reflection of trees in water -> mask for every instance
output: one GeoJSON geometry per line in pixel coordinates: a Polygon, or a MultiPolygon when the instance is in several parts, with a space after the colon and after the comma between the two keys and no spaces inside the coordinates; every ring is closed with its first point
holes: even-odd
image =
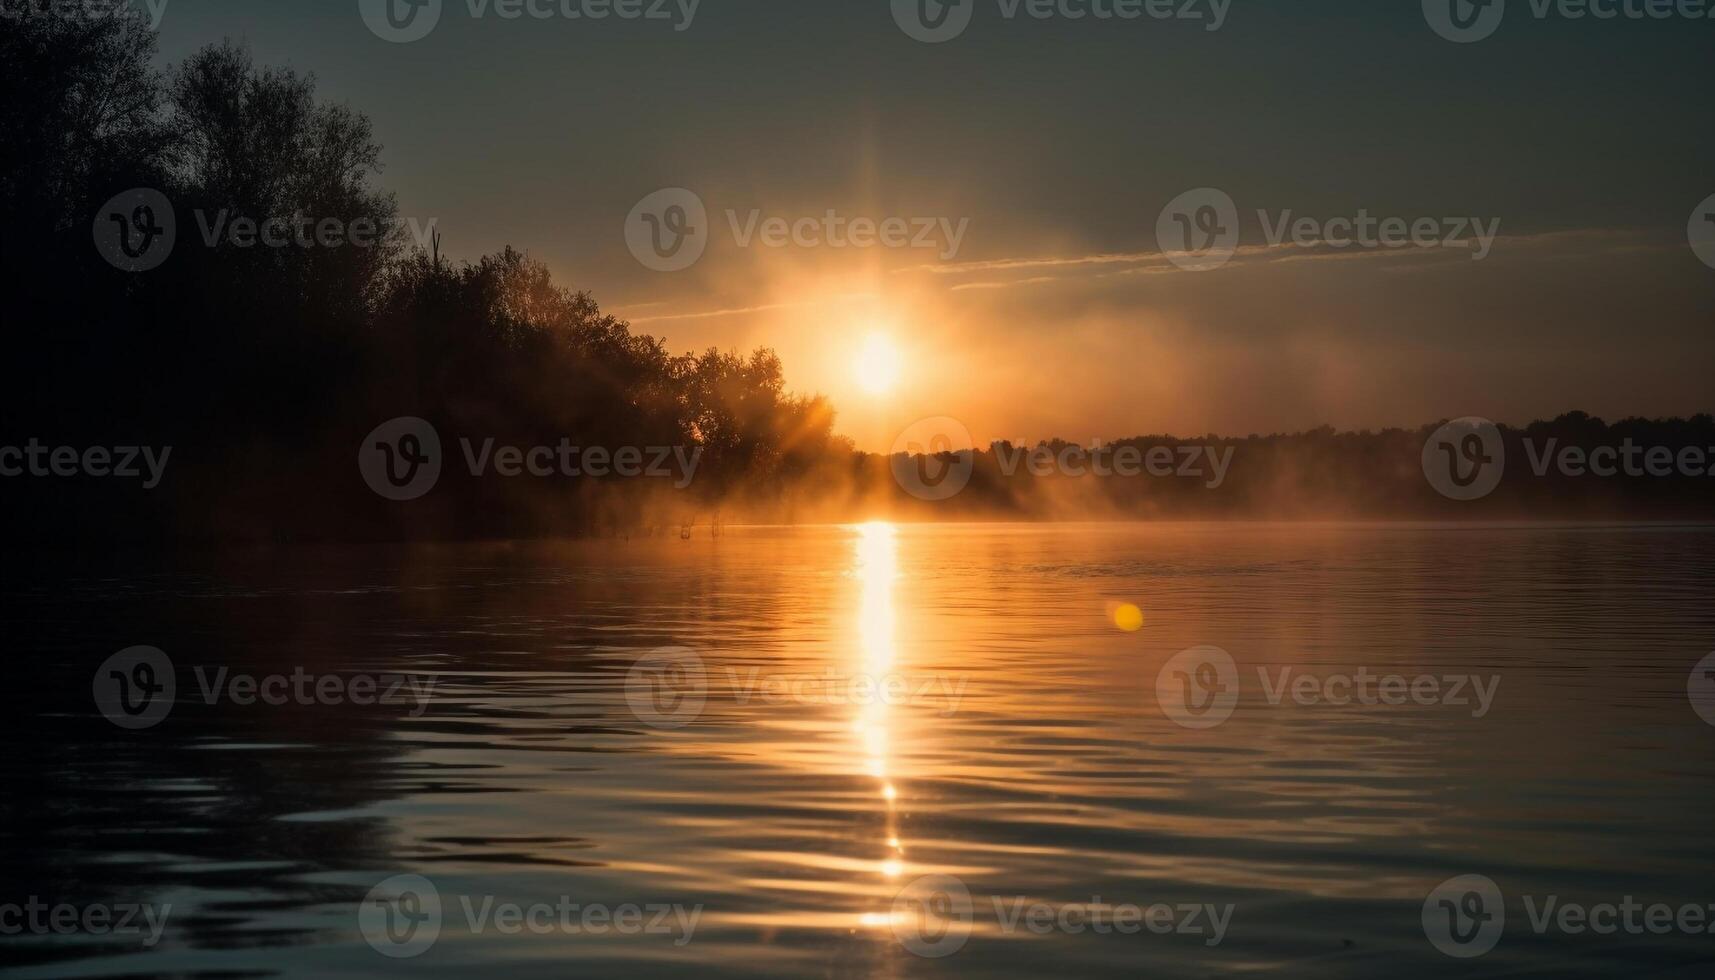
{"type": "MultiPolygon", "coordinates": [[[[199,662],[260,671],[305,661],[307,651],[338,655],[316,637],[359,625],[337,604],[325,604],[315,619],[292,617],[274,600],[184,599],[163,595],[105,600],[42,594],[7,597],[7,615],[24,673],[10,715],[4,811],[4,901],[41,900],[77,904],[173,901],[164,945],[223,948],[308,942],[312,932],[284,921],[278,912],[361,899],[362,892],[303,880],[316,872],[385,867],[395,844],[386,820],[374,817],[287,821],[298,814],[365,809],[400,794],[408,744],[392,738],[402,707],[203,705],[191,665],[199,662]],[[148,636],[175,658],[179,686],[173,713],[154,729],[124,733],[94,712],[89,673],[110,651],[129,644],[119,636],[148,636]]],[[[18,952],[47,959],[86,956],[93,947],[29,945],[18,952]]],[[[134,951],[139,943],[115,940],[102,951],[134,951]]]]}
{"type": "MultiPolygon", "coordinates": [[[[57,572],[32,555],[26,580],[10,565],[5,569],[4,620],[17,666],[7,711],[0,900],[76,904],[171,901],[174,906],[163,945],[234,949],[311,943],[328,939],[290,913],[358,903],[368,889],[307,880],[327,873],[419,871],[447,861],[568,868],[588,865],[589,840],[567,832],[508,839],[481,833],[407,839],[387,818],[361,814],[391,800],[446,794],[513,792],[526,786],[492,781],[492,761],[446,764],[418,752],[434,747],[584,752],[593,738],[629,727],[594,716],[568,723],[565,704],[506,706],[509,695],[584,694],[614,667],[581,660],[583,648],[652,641],[647,627],[616,633],[590,625],[584,603],[613,607],[635,602],[636,584],[613,572],[557,573],[540,549],[470,546],[453,550],[321,549],[246,558],[193,559],[183,567],[92,571],[86,562],[57,572]],[[364,674],[461,672],[456,681],[439,678],[429,709],[412,719],[413,705],[237,705],[226,696],[205,705],[194,666],[245,674],[364,674]],[[124,733],[99,715],[91,699],[91,673],[109,654],[142,641],[163,648],[174,661],[178,687],[172,713],[153,729],[124,733]],[[564,672],[555,679],[472,676],[469,672],[522,670],[564,672]],[[488,703],[477,716],[455,703],[473,689],[488,703]]],[[[97,946],[31,944],[19,956],[50,960],[87,957],[97,946]]],[[[138,942],[115,940],[101,952],[135,952],[138,942]]]]}

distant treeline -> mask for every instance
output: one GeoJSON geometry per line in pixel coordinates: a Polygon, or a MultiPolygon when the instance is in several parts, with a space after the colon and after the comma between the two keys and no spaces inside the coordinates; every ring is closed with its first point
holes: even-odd
{"type": "Polygon", "coordinates": [[[510,249],[472,263],[451,263],[403,233],[394,198],[373,186],[382,155],[364,115],[317,99],[312,78],[255,65],[241,46],[211,45],[165,73],[155,68],[155,34],[134,17],[87,15],[96,0],[77,0],[81,15],[49,15],[55,4],[34,4],[0,30],[0,138],[6,382],[0,389],[0,466],[25,472],[0,478],[7,540],[344,540],[622,533],[689,523],[897,518],[1242,517],[1711,517],[1707,477],[1526,477],[1526,436],[1592,447],[1625,439],[1674,449],[1715,447],[1711,418],[1606,424],[1579,414],[1507,432],[1507,479],[1481,501],[1453,502],[1432,489],[1419,465],[1425,430],[1185,440],[1159,436],[1127,440],[1146,469],[1138,476],[1044,475],[1008,443],[974,454],[901,461],[859,452],[833,432],[834,412],[822,398],[789,395],[773,352],[676,354],[600,310],[589,294],[555,285],[544,266],[510,249]],[[674,447],[696,450],[697,469],[687,485],[643,478],[540,479],[473,476],[464,470],[464,439],[501,447],[674,447]],[[358,448],[376,425],[405,415],[429,420],[443,440],[444,473],[431,493],[401,503],[373,492],[358,471],[358,448]],[[151,223],[107,202],[138,187],[159,191],[176,214],[177,242],[167,261],[145,272],[119,269],[96,243],[105,222],[139,234],[151,223]],[[1197,445],[1226,456],[1222,478],[1161,473],[1159,449],[1197,445]],[[259,244],[251,239],[272,223],[298,240],[321,228],[392,229],[375,242],[259,244]],[[158,485],[107,474],[129,447],[171,448],[158,485]],[[929,502],[906,491],[912,467],[931,479],[969,461],[970,484],[950,499],[929,502]],[[81,476],[29,475],[30,467],[79,470],[81,476]]]}
{"type": "Polygon", "coordinates": [[[947,500],[910,499],[892,512],[906,518],[1007,516],[1037,520],[1092,519],[1438,519],[1442,520],[1599,519],[1715,520],[1715,418],[1703,413],[1689,419],[1628,419],[1610,424],[1580,411],[1521,427],[1494,426],[1501,450],[1480,466],[1488,482],[1476,481],[1477,463],[1461,455],[1450,461],[1430,443],[1442,423],[1407,429],[1339,433],[1328,426],[1304,433],[1221,437],[1140,436],[1103,444],[1100,452],[1056,440],[1025,447],[998,442],[985,451],[870,466],[903,473],[914,488],[924,473],[944,479],[958,466],[969,468],[968,485],[947,500]],[[1471,500],[1447,496],[1436,485],[1460,492],[1447,478],[1449,464],[1473,482],[1471,500]],[[1129,469],[1134,475],[1095,473],[1098,459],[1106,471],[1129,469]]]}

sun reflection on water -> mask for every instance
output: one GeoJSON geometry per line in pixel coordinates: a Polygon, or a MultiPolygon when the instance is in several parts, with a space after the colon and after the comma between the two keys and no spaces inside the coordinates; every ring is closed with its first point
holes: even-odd
{"type": "MultiPolygon", "coordinates": [[[[862,661],[857,672],[879,681],[895,671],[897,657],[895,591],[898,574],[896,529],[886,522],[871,522],[858,527],[855,571],[860,583],[859,638],[858,655],[862,661]]],[[[854,728],[864,757],[866,772],[876,780],[885,819],[884,856],[877,861],[878,874],[887,880],[897,879],[905,870],[904,851],[898,823],[899,793],[890,773],[890,706],[884,698],[874,697],[858,707],[854,728]]]]}

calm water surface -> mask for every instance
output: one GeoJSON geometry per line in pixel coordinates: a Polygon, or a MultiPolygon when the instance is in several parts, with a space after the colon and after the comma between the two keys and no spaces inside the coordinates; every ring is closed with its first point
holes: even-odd
{"type": "Polygon", "coordinates": [[[171,903],[162,941],[0,938],[0,952],[18,976],[468,976],[498,968],[511,977],[624,976],[1708,976],[1715,935],[1535,935],[1523,896],[1583,902],[1715,903],[1710,833],[1715,737],[1686,696],[1689,669],[1715,647],[1715,529],[1678,527],[1184,525],[741,528],[721,536],[543,545],[293,550],[139,567],[6,574],[4,617],[9,659],[1,901],[171,903]],[[408,673],[436,679],[427,705],[204,704],[193,667],[257,675],[300,667],[313,674],[408,673]],[[1498,677],[1492,706],[1271,703],[1260,676],[1353,674],[1498,677]],[[472,930],[460,897],[474,905],[700,905],[691,934],[472,930]],[[1507,924],[1495,951],[1471,961],[1446,958],[1425,939],[1423,900],[1440,881],[1470,872],[1491,877],[1506,895],[1507,924]],[[127,733],[97,713],[91,675],[111,653],[141,643],[162,648],[177,666],[177,701],[159,726],[127,733]],[[439,940],[416,958],[389,959],[365,942],[358,909],[377,882],[403,872],[429,878],[444,905],[439,940]],[[1036,931],[1003,920],[1030,906],[1232,906],[1223,934],[1036,931]],[[1175,653],[1208,644],[1231,653],[1241,681],[1232,717],[1213,728],[1187,729],[1158,700],[1157,677],[1175,653]],[[942,958],[914,954],[894,896],[923,875],[953,875],[972,896],[963,947],[942,958]],[[1116,627],[1117,603],[1143,610],[1141,630],[1116,627]],[[887,697],[868,696],[859,676],[887,680],[887,697]]]}

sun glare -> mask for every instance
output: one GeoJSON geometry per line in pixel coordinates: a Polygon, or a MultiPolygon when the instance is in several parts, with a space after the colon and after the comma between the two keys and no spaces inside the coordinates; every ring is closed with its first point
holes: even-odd
{"type": "Polygon", "coordinates": [[[902,371],[902,360],[899,350],[888,336],[878,333],[871,333],[866,339],[854,362],[855,378],[860,388],[872,395],[882,395],[892,390],[899,381],[902,371]]]}

